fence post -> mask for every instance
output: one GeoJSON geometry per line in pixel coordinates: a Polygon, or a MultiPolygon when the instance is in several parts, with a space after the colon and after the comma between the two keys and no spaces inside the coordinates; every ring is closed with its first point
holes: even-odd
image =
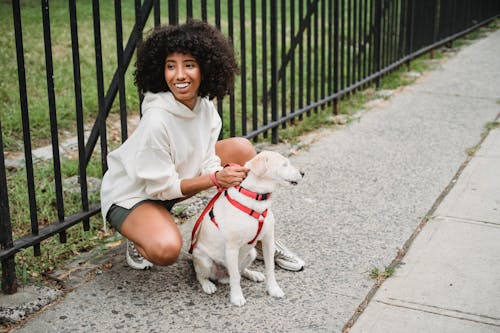
{"type": "MultiPolygon", "coordinates": [[[[339,46],[340,42],[339,33],[340,15],[339,10],[339,2],[334,0],[334,31],[333,35],[334,40],[333,44],[334,44],[333,66],[334,70],[333,74],[334,76],[333,80],[334,88],[333,90],[336,94],[339,90],[339,74],[340,70],[339,65],[339,46]]],[[[339,114],[339,98],[334,98],[334,114],[337,115],[339,114]]]]}
{"type": "MultiPolygon", "coordinates": [[[[381,68],[381,43],[382,39],[381,36],[382,30],[381,32],[382,14],[382,0],[375,0],[375,13],[374,42],[374,65],[375,73],[379,72],[381,68]]],[[[376,86],[379,87],[380,85],[380,76],[378,76],[376,80],[376,86]]]]}
{"type": "MultiPolygon", "coordinates": [[[[277,58],[278,54],[277,47],[278,40],[277,39],[277,5],[275,1],[271,1],[270,15],[271,31],[270,35],[271,41],[271,103],[271,112],[272,122],[277,121],[278,117],[278,103],[277,99],[278,79],[278,69],[277,58]]],[[[278,143],[278,126],[272,128],[271,141],[274,145],[278,143]]]]}
{"type": "MultiPolygon", "coordinates": [[[[13,247],[11,222],[10,217],[7,186],[3,146],[3,139],[1,120],[0,121],[0,249],[4,250],[13,247]]],[[[3,260],[1,264],[2,270],[2,291],[7,294],[14,294],[17,290],[17,284],[15,270],[15,264],[14,255],[3,260]]]]}
{"type": "MultiPolygon", "coordinates": [[[[405,56],[406,56],[412,53],[413,43],[414,18],[414,4],[413,0],[408,0],[408,8],[406,29],[406,52],[405,56]]],[[[408,60],[406,66],[407,64],[407,70],[410,70],[410,60],[408,60]]]]}

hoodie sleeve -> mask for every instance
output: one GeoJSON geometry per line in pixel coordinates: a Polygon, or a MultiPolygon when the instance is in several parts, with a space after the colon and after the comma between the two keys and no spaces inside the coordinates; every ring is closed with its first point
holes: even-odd
{"type": "Polygon", "coordinates": [[[207,174],[212,173],[218,170],[222,169],[221,162],[220,158],[216,155],[215,150],[215,145],[218,139],[221,130],[222,124],[221,119],[214,106],[210,103],[213,112],[213,116],[211,120],[210,142],[208,146],[208,150],[202,165],[201,172],[203,174],[207,174]]]}
{"type": "Polygon", "coordinates": [[[172,200],[183,196],[181,189],[180,182],[181,182],[169,155],[164,149],[152,149],[154,148],[140,151],[136,158],[137,176],[143,179],[145,184],[145,192],[152,198],[158,200],[172,200]]]}
{"type": "Polygon", "coordinates": [[[141,131],[140,147],[137,151],[134,157],[133,167],[128,172],[133,173],[129,176],[135,176],[143,180],[144,186],[144,192],[153,199],[160,200],[170,200],[184,196],[181,191],[180,180],[171,156],[171,152],[168,135],[164,129],[162,122],[152,117],[140,121],[148,122],[146,127],[148,131],[141,131]]]}

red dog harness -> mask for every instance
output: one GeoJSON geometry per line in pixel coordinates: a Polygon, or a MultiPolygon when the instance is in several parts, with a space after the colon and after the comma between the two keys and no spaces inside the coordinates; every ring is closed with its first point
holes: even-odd
{"type": "MultiPolygon", "coordinates": [[[[219,227],[215,219],[215,216],[213,212],[213,207],[216,201],[223,192],[227,200],[235,207],[258,220],[258,227],[257,232],[254,238],[247,243],[249,244],[253,244],[261,232],[264,222],[268,212],[268,208],[262,212],[258,212],[242,204],[231,197],[227,190],[220,189],[207,205],[193,227],[191,245],[189,253],[192,253],[197,241],[197,232],[205,215],[208,213],[211,220],[218,229],[219,227]]],[[[233,187],[241,193],[255,200],[262,201],[266,200],[270,197],[270,193],[265,193],[263,194],[254,192],[240,186],[233,187]]]]}

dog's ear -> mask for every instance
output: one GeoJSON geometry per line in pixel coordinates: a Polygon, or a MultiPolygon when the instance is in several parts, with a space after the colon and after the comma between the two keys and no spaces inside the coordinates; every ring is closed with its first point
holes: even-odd
{"type": "Polygon", "coordinates": [[[263,175],[264,175],[267,170],[267,164],[268,158],[263,153],[256,155],[254,158],[247,162],[245,166],[249,168],[255,175],[259,177],[263,175]]]}

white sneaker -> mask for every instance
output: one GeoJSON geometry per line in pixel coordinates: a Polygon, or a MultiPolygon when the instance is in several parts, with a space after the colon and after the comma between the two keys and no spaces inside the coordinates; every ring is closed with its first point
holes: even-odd
{"type": "MultiPolygon", "coordinates": [[[[284,269],[291,271],[300,271],[304,269],[305,264],[303,260],[301,259],[287,248],[277,239],[275,242],[275,264],[284,269]]],[[[262,250],[260,246],[256,246],[257,254],[257,260],[263,260],[262,250]]]]}
{"type": "Polygon", "coordinates": [[[140,270],[147,270],[152,268],[153,264],[147,260],[139,253],[135,247],[134,243],[128,240],[127,239],[126,259],[129,266],[135,269],[140,270]]]}

